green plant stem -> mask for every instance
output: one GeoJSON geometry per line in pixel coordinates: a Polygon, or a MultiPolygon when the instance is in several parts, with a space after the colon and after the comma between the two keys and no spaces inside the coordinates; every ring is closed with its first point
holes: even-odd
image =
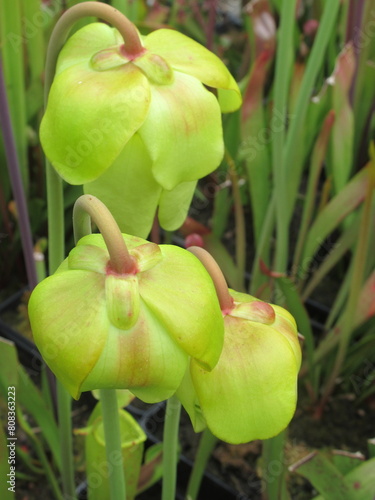
{"type": "Polygon", "coordinates": [[[176,26],[177,21],[177,17],[179,8],[179,4],[178,0],[172,0],[169,13],[169,25],[173,27],[176,26]]]}
{"type": "MultiPolygon", "coordinates": [[[[318,285],[322,283],[324,278],[333,267],[343,258],[344,254],[352,248],[357,240],[358,236],[358,222],[356,219],[355,222],[349,226],[341,236],[330,253],[325,258],[320,266],[315,270],[313,275],[304,288],[305,279],[301,278],[301,298],[303,302],[306,302],[309,297],[318,285]]],[[[332,307],[327,321],[325,324],[325,330],[329,329],[331,326],[330,315],[333,319],[337,315],[333,311],[334,307],[332,307]]]]}
{"type": "MultiPolygon", "coordinates": [[[[63,260],[65,252],[64,229],[64,211],[62,181],[50,164],[46,160],[47,191],[49,250],[49,274],[53,274],[63,260]]],[[[64,495],[73,500],[76,500],[74,481],[73,448],[72,437],[71,408],[71,397],[59,380],[56,380],[57,402],[57,407],[62,465],[61,471],[64,495]]]]}
{"type": "Polygon", "coordinates": [[[187,249],[198,258],[202,263],[210,275],[214,284],[215,288],[219,301],[221,309],[223,313],[227,313],[233,309],[233,305],[234,301],[229,292],[227,284],[222,272],[220,268],[212,256],[204,249],[196,246],[192,246],[187,249]]]}
{"type": "MultiPolygon", "coordinates": [[[[49,260],[49,274],[53,274],[63,260],[65,252],[64,231],[64,211],[62,181],[47,160],[46,163],[47,189],[48,223],[49,244],[48,246],[49,260]]],[[[62,466],[61,471],[64,495],[73,500],[76,500],[74,481],[73,448],[72,437],[71,408],[71,397],[59,380],[56,380],[57,402],[57,407],[62,466]]]]}
{"type": "MultiPolygon", "coordinates": [[[[84,236],[91,234],[91,219],[95,222],[101,232],[110,255],[110,264],[112,269],[119,274],[134,271],[134,261],[128,251],[118,225],[109,211],[103,203],[95,197],[90,195],[83,195],[76,201],[73,211],[73,220],[75,243],[84,236]]],[[[120,423],[116,391],[112,389],[101,389],[100,396],[103,420],[107,461],[114,467],[109,477],[111,500],[126,500],[126,488],[122,460],[113,460],[114,456],[122,457],[120,423]]]]}
{"type": "Polygon", "coordinates": [[[123,469],[121,443],[121,436],[119,414],[117,399],[116,390],[112,389],[100,389],[100,397],[103,421],[107,461],[112,467],[109,477],[110,493],[110,500],[126,500],[126,490],[125,479],[123,469]],[[115,455],[116,460],[113,459],[115,455]]]}
{"type": "Polygon", "coordinates": [[[74,500],[76,499],[74,479],[73,447],[72,440],[71,402],[71,398],[69,394],[60,382],[57,380],[56,388],[57,392],[58,423],[59,427],[61,454],[61,470],[63,489],[65,496],[74,500]]]}
{"type": "Polygon", "coordinates": [[[287,182],[286,163],[282,161],[286,130],[286,119],[288,90],[290,79],[293,57],[293,41],[296,0],[291,0],[282,4],[280,27],[278,34],[278,43],[277,47],[274,92],[273,119],[277,119],[281,114],[283,118],[283,126],[279,128],[273,127],[272,134],[272,163],[274,180],[276,188],[274,192],[276,199],[276,224],[277,232],[275,269],[279,272],[286,272],[288,252],[288,225],[287,198],[285,194],[287,191],[287,182]]]}
{"type": "Polygon", "coordinates": [[[244,280],[246,260],[246,237],[245,220],[238,179],[235,164],[228,152],[226,152],[226,157],[229,167],[229,174],[232,186],[232,192],[234,200],[235,210],[236,245],[236,263],[240,277],[242,281],[242,285],[241,290],[236,291],[244,291],[244,280]]]}
{"type": "MultiPolygon", "coordinates": [[[[286,132],[286,119],[288,95],[292,65],[294,57],[294,45],[293,41],[296,5],[296,0],[282,2],[280,28],[278,34],[278,43],[276,57],[274,92],[273,119],[277,115],[282,115],[283,125],[280,129],[273,127],[272,136],[272,168],[275,188],[273,192],[276,222],[276,239],[275,270],[282,273],[286,272],[288,263],[289,241],[288,200],[286,195],[288,188],[288,175],[287,170],[288,164],[283,157],[286,132]]],[[[270,481],[265,480],[269,474],[267,468],[270,463],[283,457],[283,444],[285,438],[282,434],[270,440],[264,442],[262,455],[264,467],[263,482],[263,490],[266,496],[270,500],[281,498],[280,492],[285,488],[284,465],[281,466],[282,471],[270,481]]]]}
{"type": "Polygon", "coordinates": [[[203,235],[204,247],[219,264],[222,271],[228,283],[231,288],[236,290],[240,290],[243,279],[239,274],[238,269],[233,260],[232,257],[226,247],[224,246],[219,237],[212,233],[206,234],[208,235],[203,235]]]}
{"type": "Polygon", "coordinates": [[[37,474],[41,476],[45,475],[45,471],[44,471],[43,467],[41,467],[34,465],[34,458],[31,457],[28,451],[23,451],[23,449],[19,447],[16,451],[17,457],[28,470],[34,474],[37,474]]]}
{"type": "Polygon", "coordinates": [[[0,5],[0,44],[3,62],[3,67],[7,90],[8,99],[17,152],[24,190],[27,196],[29,189],[29,173],[27,155],[27,114],[25,80],[25,74],[24,43],[25,39],[23,22],[24,18],[23,6],[21,0],[16,0],[12,2],[3,1],[0,5]]]}
{"type": "Polygon", "coordinates": [[[129,253],[119,228],[114,218],[105,205],[98,199],[91,195],[82,195],[75,203],[73,212],[74,234],[76,244],[81,237],[91,234],[91,218],[98,227],[105,241],[110,257],[110,265],[112,270],[119,274],[134,273],[136,269],[134,260],[129,253]]]}
{"type": "Polygon", "coordinates": [[[296,161],[295,155],[299,149],[295,147],[301,139],[300,133],[304,128],[304,123],[317,77],[321,69],[326,54],[326,50],[331,37],[332,31],[335,25],[340,4],[340,0],[331,0],[325,3],[324,11],[320,21],[318,31],[308,60],[295,107],[296,113],[290,123],[290,127],[288,131],[283,153],[283,164],[288,170],[288,181],[287,190],[283,195],[287,201],[288,205],[288,220],[290,219],[296,199],[296,193],[299,186],[302,166],[301,162],[296,161]]]}
{"type": "Polygon", "coordinates": [[[172,396],[167,403],[163,435],[163,472],[162,495],[162,500],[175,500],[176,494],[177,464],[178,456],[178,433],[181,408],[181,404],[176,396],[172,396]]]}
{"type": "Polygon", "coordinates": [[[345,311],[342,330],[340,335],[339,346],[337,354],[333,368],[326,385],[322,399],[321,406],[323,407],[333,389],[345,359],[355,320],[359,297],[364,278],[364,273],[366,264],[370,238],[370,234],[369,227],[371,227],[371,212],[372,200],[375,188],[375,155],[370,166],[370,175],[363,207],[357,246],[354,257],[353,266],[352,277],[347,305],[345,311]]]}
{"type": "Polygon", "coordinates": [[[262,484],[263,492],[267,495],[264,497],[270,500],[280,500],[284,498],[283,493],[283,489],[285,486],[285,472],[284,449],[287,431],[285,430],[273,438],[263,441],[262,460],[262,484]],[[276,469],[271,466],[276,463],[279,465],[276,469]]]}
{"type": "Polygon", "coordinates": [[[196,454],[192,471],[190,476],[188,485],[187,490],[187,498],[190,500],[196,500],[199,490],[204,472],[209,458],[215,446],[218,441],[218,438],[212,434],[210,430],[206,428],[203,433],[201,437],[198,449],[196,454]]]}
{"type": "Polygon", "coordinates": [[[268,266],[269,262],[269,257],[268,259],[270,242],[272,238],[272,233],[275,221],[275,197],[274,194],[271,198],[269,206],[264,218],[263,227],[257,247],[251,274],[252,278],[250,285],[249,293],[258,297],[260,294],[260,289],[262,282],[265,278],[261,272],[260,263],[262,259],[268,266]]]}
{"type": "MultiPolygon", "coordinates": [[[[28,55],[27,59],[29,63],[30,81],[31,85],[36,84],[42,92],[43,84],[42,77],[44,69],[44,58],[39,56],[45,53],[44,26],[40,29],[36,29],[32,36],[27,36],[25,41],[26,43],[27,55],[28,55]]],[[[39,0],[29,0],[26,2],[22,2],[22,11],[24,18],[22,19],[23,23],[32,23],[41,12],[43,7],[39,0]]]]}
{"type": "Polygon", "coordinates": [[[46,174],[47,196],[48,218],[48,245],[49,273],[50,275],[54,273],[64,259],[65,255],[64,210],[63,189],[62,180],[50,164],[46,162],[46,174]]]}
{"type": "Polygon", "coordinates": [[[298,273],[301,269],[301,262],[300,262],[303,250],[303,245],[306,240],[308,231],[314,212],[314,202],[316,198],[319,178],[322,168],[328,144],[329,135],[335,119],[333,110],[328,112],[313,150],[310,165],[305,198],[303,206],[302,216],[296,246],[293,261],[293,276],[299,278],[298,273]]]}
{"type": "Polygon", "coordinates": [[[43,468],[42,470],[50,484],[52,490],[54,495],[55,500],[64,500],[64,498],[61,491],[56,478],[51,468],[50,463],[45,453],[43,446],[25,419],[21,410],[17,410],[17,420],[23,430],[28,436],[34,446],[35,451],[41,463],[43,468]]]}

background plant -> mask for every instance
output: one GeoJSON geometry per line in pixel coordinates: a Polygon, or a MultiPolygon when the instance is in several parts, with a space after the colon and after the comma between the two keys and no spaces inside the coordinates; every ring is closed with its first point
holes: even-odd
{"type": "MultiPolygon", "coordinates": [[[[374,232],[369,229],[374,227],[374,159],[369,152],[374,130],[375,47],[374,36],[375,13],[371,1],[285,1],[251,1],[231,23],[220,13],[220,3],[210,2],[202,6],[195,2],[156,3],[151,8],[141,1],[111,3],[130,17],[144,33],[167,23],[206,45],[223,58],[242,86],[244,98],[243,110],[225,120],[226,157],[216,173],[201,182],[195,194],[188,219],[178,235],[162,234],[166,241],[180,236],[199,239],[218,261],[231,287],[249,291],[260,298],[286,305],[296,318],[305,340],[305,362],[301,374],[301,389],[307,392],[316,415],[320,417],[333,390],[351,388],[361,402],[373,393],[374,339],[374,232]],[[323,302],[318,319],[324,329],[315,329],[315,300],[323,302]],[[328,296],[324,292],[332,283],[332,291],[328,296]],[[217,30],[217,18],[222,32],[217,30]]],[[[46,234],[46,207],[42,156],[37,135],[43,104],[43,54],[52,27],[62,10],[75,2],[18,1],[1,3],[1,50],[17,148],[35,243],[46,234]]],[[[1,290],[26,282],[21,264],[19,231],[5,160],[4,147],[0,145],[1,267],[1,290]]],[[[80,189],[65,185],[65,207],[70,208],[80,189]]],[[[265,453],[269,460],[279,455],[284,443],[280,437],[265,453]]],[[[265,481],[269,497],[274,499],[280,484],[265,481]]],[[[156,227],[152,237],[161,238],[156,227]]],[[[67,209],[67,230],[70,217],[67,209]]]]}

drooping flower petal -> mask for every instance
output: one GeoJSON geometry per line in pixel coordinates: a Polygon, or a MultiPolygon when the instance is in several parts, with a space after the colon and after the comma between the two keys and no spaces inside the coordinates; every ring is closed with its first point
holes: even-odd
{"type": "Polygon", "coordinates": [[[220,109],[217,100],[214,95],[205,89],[202,84],[193,77],[175,71],[175,81],[171,85],[151,87],[151,104],[147,118],[140,129],[139,134],[144,142],[153,163],[152,172],[155,178],[164,189],[171,190],[182,182],[193,181],[206,175],[214,170],[220,163],[223,156],[223,144],[220,109]]]}
{"type": "MultiPolygon", "coordinates": [[[[51,163],[62,177],[71,184],[80,184],[92,181],[101,175],[113,163],[128,141],[145,121],[150,101],[150,87],[147,79],[140,69],[124,60],[124,64],[105,71],[98,71],[92,68],[88,58],[89,38],[83,46],[83,54],[76,58],[72,57],[72,50],[81,40],[80,35],[73,35],[67,46],[67,59],[65,59],[65,48],[60,52],[59,65],[66,69],[58,70],[50,91],[47,108],[41,124],[40,135],[44,150],[51,163]]],[[[93,55],[98,45],[94,43],[93,55]]]]}
{"type": "Polygon", "coordinates": [[[223,63],[217,56],[201,45],[188,37],[176,31],[165,29],[159,29],[146,36],[144,42],[146,48],[163,57],[172,67],[180,72],[193,76],[206,85],[215,88],[219,89],[219,101],[222,112],[229,112],[237,110],[240,106],[242,102],[241,94],[233,77],[223,63]]]}
{"type": "Polygon", "coordinates": [[[273,325],[274,328],[287,339],[292,349],[295,356],[296,364],[299,368],[302,358],[302,354],[299,342],[297,342],[297,327],[296,322],[293,316],[285,309],[277,305],[273,304],[271,305],[275,311],[276,315],[276,319],[273,325]]]}
{"type": "Polygon", "coordinates": [[[257,439],[267,439],[278,434],[287,426],[295,411],[297,392],[297,368],[294,353],[288,341],[273,328],[262,324],[258,324],[228,315],[225,319],[225,334],[223,351],[218,363],[211,372],[207,372],[192,359],[191,364],[191,375],[203,414],[211,431],[222,440],[232,443],[242,443],[257,439]]]}
{"type": "Polygon", "coordinates": [[[188,356],[174,341],[168,334],[164,324],[142,303],[138,322],[132,329],[125,331],[119,331],[111,325],[101,356],[95,365],[89,376],[82,386],[83,391],[94,388],[126,387],[135,395],[144,401],[150,403],[158,402],[169,398],[174,393],[184,374],[188,363],[188,356]]]}
{"type": "Polygon", "coordinates": [[[96,180],[84,185],[84,192],[98,197],[107,207],[115,218],[122,232],[136,235],[143,238],[147,237],[151,229],[162,188],[155,180],[151,172],[152,164],[147,152],[139,135],[135,134],[131,139],[110,168],[96,180]]]}
{"type": "Polygon", "coordinates": [[[34,289],[29,302],[29,315],[35,342],[47,364],[64,385],[74,398],[78,398],[81,385],[99,359],[107,339],[107,334],[109,325],[104,294],[104,286],[105,276],[100,274],[87,271],[76,270],[72,272],[61,272],[47,278],[34,289]],[[93,332],[100,332],[100,335],[94,335],[93,332]],[[84,364],[82,361],[84,352],[84,364]]]}
{"type": "Polygon", "coordinates": [[[191,371],[189,366],[185,373],[180,385],[177,390],[175,394],[183,406],[185,410],[188,414],[192,424],[193,428],[196,433],[203,431],[207,426],[207,424],[199,403],[198,397],[193,384],[191,376],[191,371]]]}
{"type": "Polygon", "coordinates": [[[296,322],[292,315],[284,308],[274,304],[270,304],[260,301],[254,297],[231,289],[230,294],[233,298],[236,305],[230,314],[235,317],[240,317],[260,323],[270,325],[288,340],[296,358],[296,364],[299,366],[301,362],[301,349],[297,337],[297,327],[296,322]]]}
{"type": "Polygon", "coordinates": [[[186,218],[195,190],[197,183],[196,181],[182,182],[170,191],[164,190],[162,191],[159,202],[158,217],[160,223],[163,228],[169,231],[177,230],[182,225],[186,218]]]}
{"type": "Polygon", "coordinates": [[[160,246],[164,259],[162,263],[152,269],[152,273],[144,272],[140,283],[140,292],[142,299],[152,313],[163,322],[170,331],[175,342],[187,353],[198,360],[207,369],[212,369],[218,361],[223,345],[223,328],[222,317],[216,314],[219,306],[215,290],[211,281],[205,279],[206,271],[202,264],[193,255],[181,248],[169,245],[160,246]],[[166,280],[168,273],[167,266],[174,271],[166,280]],[[155,287],[154,282],[163,283],[163,286],[155,287]],[[176,311],[178,311],[178,321],[176,324],[176,311]]]}

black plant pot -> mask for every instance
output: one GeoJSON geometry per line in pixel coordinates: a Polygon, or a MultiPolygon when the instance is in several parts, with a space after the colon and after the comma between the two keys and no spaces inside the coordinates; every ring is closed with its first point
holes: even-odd
{"type": "Polygon", "coordinates": [[[33,342],[18,332],[14,327],[7,323],[4,317],[10,311],[14,311],[18,306],[23,296],[27,291],[27,289],[23,289],[18,292],[7,299],[7,300],[0,304],[0,336],[1,336],[13,342],[17,348],[20,361],[24,366],[35,372],[40,372],[41,368],[43,365],[43,361],[38,349],[33,342]]]}

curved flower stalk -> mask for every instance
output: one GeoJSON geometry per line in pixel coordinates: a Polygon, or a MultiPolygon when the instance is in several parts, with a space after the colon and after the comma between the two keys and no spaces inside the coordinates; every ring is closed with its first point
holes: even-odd
{"type": "MultiPolygon", "coordinates": [[[[213,369],[218,360],[223,346],[223,327],[221,313],[212,280],[198,259],[185,250],[169,245],[157,245],[133,236],[122,235],[106,210],[106,217],[102,216],[104,206],[93,197],[85,195],[78,201],[89,209],[102,233],[84,236],[54,274],[43,281],[34,289],[29,302],[29,315],[35,342],[46,362],[73,397],[77,399],[82,391],[105,388],[127,389],[146,402],[156,402],[169,398],[180,384],[191,356],[207,370],[213,369]]],[[[75,212],[76,221],[81,216],[75,212]]]]}
{"type": "Polygon", "coordinates": [[[234,444],[259,439],[268,439],[278,434],[287,426],[295,411],[297,396],[297,377],[301,362],[301,354],[295,320],[286,310],[278,306],[268,304],[248,295],[223,288],[223,278],[221,272],[216,264],[205,250],[192,246],[191,251],[205,262],[218,288],[224,320],[224,347],[217,365],[209,372],[200,366],[192,359],[177,395],[188,412],[196,431],[200,431],[207,425],[213,434],[223,440],[234,444]]]}
{"type": "Polygon", "coordinates": [[[235,111],[241,104],[241,94],[235,81],[221,60],[198,43],[175,31],[162,29],[140,38],[134,50],[116,29],[102,23],[93,23],[76,32],[66,43],[61,51],[40,132],[41,141],[46,155],[63,179],[72,184],[84,184],[85,192],[97,196],[104,201],[120,224],[121,230],[147,236],[158,205],[160,223],[167,229],[176,229],[184,220],[198,179],[213,171],[222,159],[224,151],[221,120],[221,112],[235,111]],[[124,213],[131,211],[134,199],[148,200],[138,213],[122,222],[124,213]],[[205,87],[217,88],[217,97],[205,87]]]}

